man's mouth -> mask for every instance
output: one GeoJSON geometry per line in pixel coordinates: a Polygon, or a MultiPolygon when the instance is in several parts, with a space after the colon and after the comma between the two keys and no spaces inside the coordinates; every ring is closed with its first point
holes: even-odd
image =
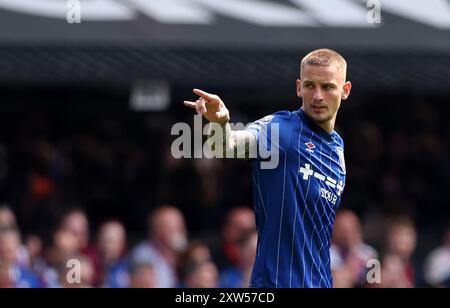
{"type": "Polygon", "coordinates": [[[316,105],[312,105],[312,109],[315,111],[319,111],[326,110],[327,108],[326,106],[316,105]]]}

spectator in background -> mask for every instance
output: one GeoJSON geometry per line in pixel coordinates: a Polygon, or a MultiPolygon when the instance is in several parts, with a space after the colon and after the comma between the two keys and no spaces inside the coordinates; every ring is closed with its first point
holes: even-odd
{"type": "Polygon", "coordinates": [[[42,274],[47,268],[47,263],[43,256],[43,245],[42,241],[40,237],[34,234],[30,234],[26,236],[25,244],[24,248],[25,247],[27,251],[29,259],[29,268],[39,276],[42,276],[42,274]]]}
{"type": "Polygon", "coordinates": [[[61,269],[66,266],[65,262],[69,259],[78,254],[79,250],[79,242],[76,236],[71,232],[65,229],[59,229],[54,232],[53,237],[53,242],[51,247],[47,251],[47,255],[48,267],[43,271],[42,276],[46,287],[58,287],[60,284],[60,279],[61,269]]]}
{"type": "Polygon", "coordinates": [[[87,217],[84,211],[80,208],[71,208],[64,214],[62,219],[61,228],[70,231],[76,238],[78,242],[78,253],[90,258],[95,270],[94,285],[98,287],[101,283],[102,278],[101,275],[101,259],[100,254],[98,250],[95,246],[90,246],[90,241],[89,222],[87,217]]]}
{"type": "Polygon", "coordinates": [[[381,268],[381,283],[373,285],[376,287],[387,288],[410,288],[414,287],[413,283],[411,282],[407,272],[401,258],[396,255],[390,254],[382,257],[381,268]]]}
{"type": "Polygon", "coordinates": [[[102,271],[103,285],[107,287],[116,288],[124,288],[129,286],[128,265],[128,261],[125,255],[126,251],[126,232],[122,222],[115,220],[106,220],[101,226],[98,235],[98,248],[100,253],[102,264],[102,271]]]}
{"type": "Polygon", "coordinates": [[[5,204],[1,204],[0,207],[0,227],[17,227],[15,214],[13,212],[9,206],[5,204]]]}
{"type": "Polygon", "coordinates": [[[429,286],[438,287],[445,287],[450,288],[450,223],[444,234],[443,244],[432,251],[428,256],[425,262],[425,268],[424,277],[426,281],[429,286]]]}
{"type": "Polygon", "coordinates": [[[133,264],[129,267],[130,287],[133,288],[154,288],[158,285],[155,280],[155,272],[154,268],[152,264],[148,262],[139,262],[133,264]]]}
{"type": "Polygon", "coordinates": [[[382,267],[381,272],[381,287],[392,288],[399,287],[403,288],[414,287],[415,283],[416,270],[412,258],[413,253],[416,247],[416,230],[413,223],[408,217],[394,218],[389,225],[387,232],[387,236],[386,241],[387,245],[386,250],[381,263],[382,267]]]}
{"type": "Polygon", "coordinates": [[[220,273],[220,286],[224,288],[245,288],[249,287],[250,280],[255,259],[257,247],[258,235],[256,229],[253,229],[246,233],[242,237],[238,242],[239,258],[237,266],[232,267],[220,273]]]}
{"type": "Polygon", "coordinates": [[[11,275],[9,283],[7,280],[6,284],[11,284],[19,288],[37,288],[41,286],[37,276],[27,268],[18,262],[18,255],[21,244],[20,234],[17,228],[11,227],[2,227],[0,230],[0,265],[4,267],[3,279],[5,279],[5,272],[11,275]]]}
{"type": "Polygon", "coordinates": [[[61,228],[71,232],[76,238],[78,242],[78,246],[81,252],[88,249],[89,241],[89,223],[86,215],[83,210],[76,208],[67,211],[62,219],[61,228]]]}
{"type": "Polygon", "coordinates": [[[186,283],[188,277],[191,273],[193,268],[200,264],[207,262],[213,262],[212,260],[211,253],[209,247],[202,242],[197,240],[192,240],[189,244],[185,250],[180,256],[178,264],[178,273],[180,282],[179,287],[187,287],[186,283]]]}
{"type": "Polygon", "coordinates": [[[59,285],[56,287],[67,288],[92,288],[94,280],[95,274],[95,270],[91,260],[87,257],[82,255],[74,255],[69,258],[64,260],[63,264],[59,268],[59,285]],[[77,265],[74,263],[68,263],[72,260],[79,261],[79,273],[76,273],[77,265]]]}
{"type": "MultiPolygon", "coordinates": [[[[17,223],[16,216],[14,212],[12,210],[9,205],[5,204],[1,204],[3,205],[0,205],[0,228],[18,228],[17,223]]],[[[17,255],[17,260],[18,264],[24,267],[29,267],[30,265],[30,261],[29,254],[26,247],[25,246],[21,244],[18,250],[17,255]]]]}
{"type": "Polygon", "coordinates": [[[154,210],[149,216],[148,240],[142,243],[135,248],[132,253],[131,258],[131,263],[149,263],[153,264],[156,278],[156,286],[162,288],[175,287],[177,284],[177,278],[176,271],[179,254],[186,248],[187,242],[187,232],[183,215],[180,210],[171,205],[164,205],[154,210]]]}
{"type": "Polygon", "coordinates": [[[199,262],[195,261],[188,264],[185,275],[184,285],[188,288],[218,288],[219,278],[218,270],[215,264],[212,261],[206,260],[199,262]]]}
{"type": "Polygon", "coordinates": [[[220,247],[216,247],[213,252],[214,259],[219,269],[220,270],[224,270],[238,265],[239,261],[239,252],[238,241],[247,233],[255,229],[256,228],[254,212],[249,208],[244,206],[240,206],[230,210],[227,215],[221,233],[221,240],[220,247]]]}
{"type": "Polygon", "coordinates": [[[330,250],[331,266],[333,274],[334,287],[340,288],[345,287],[361,287],[366,283],[367,261],[378,257],[376,250],[372,247],[364,243],[359,219],[355,213],[347,209],[339,210],[336,215],[334,231],[330,250]]]}

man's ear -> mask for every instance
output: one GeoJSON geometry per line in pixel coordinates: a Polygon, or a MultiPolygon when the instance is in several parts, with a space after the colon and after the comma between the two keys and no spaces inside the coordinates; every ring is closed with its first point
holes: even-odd
{"type": "Polygon", "coordinates": [[[342,96],[342,100],[346,100],[349,96],[351,91],[352,85],[350,81],[348,81],[344,84],[343,89],[342,96]]]}
{"type": "Polygon", "coordinates": [[[296,89],[297,95],[300,99],[302,97],[301,92],[301,81],[302,80],[298,79],[296,81],[296,89]]]}

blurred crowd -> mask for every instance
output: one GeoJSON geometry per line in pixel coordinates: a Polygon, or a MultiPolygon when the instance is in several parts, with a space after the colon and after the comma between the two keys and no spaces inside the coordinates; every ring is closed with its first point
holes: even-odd
{"type": "Polygon", "coordinates": [[[221,241],[208,243],[205,239],[190,239],[183,215],[179,209],[171,205],[159,206],[148,214],[148,222],[147,237],[130,248],[125,227],[121,221],[110,219],[101,223],[96,234],[91,237],[89,222],[85,212],[78,208],[73,208],[64,213],[58,227],[53,232],[50,245],[44,246],[41,238],[34,234],[28,234],[23,240],[16,223],[16,218],[10,207],[3,204],[0,208],[0,287],[15,287],[26,288],[49,287],[53,288],[70,287],[143,288],[170,288],[174,287],[195,288],[231,287],[236,288],[248,286],[256,251],[257,239],[253,211],[247,207],[238,207],[231,210],[224,221],[221,241]],[[74,281],[71,272],[74,261],[79,263],[79,281],[74,281]]]}
{"type": "MultiPolygon", "coordinates": [[[[0,202],[5,202],[0,207],[0,287],[246,287],[248,283],[256,250],[257,236],[252,208],[251,164],[243,161],[208,159],[174,159],[170,153],[170,127],[176,121],[192,122],[191,112],[173,111],[169,113],[71,114],[62,112],[4,113],[0,125],[0,202]],[[73,274],[70,259],[81,263],[81,282],[73,284],[67,277],[73,274]]],[[[382,106],[379,97],[366,97],[363,104],[343,105],[337,129],[346,142],[347,181],[340,209],[337,215],[331,252],[331,262],[335,287],[448,287],[450,282],[450,194],[446,193],[446,184],[450,183],[450,127],[446,118],[448,107],[432,99],[420,100],[392,95],[382,106]],[[367,264],[372,260],[380,260],[381,283],[367,283],[367,276],[374,267],[367,264]]],[[[281,106],[265,106],[256,112],[234,107],[233,120],[246,123],[277,110],[281,106]]],[[[282,109],[295,109],[296,105],[282,109]]]]}
{"type": "MultiPolygon", "coordinates": [[[[58,227],[53,232],[50,245],[44,246],[41,238],[35,234],[29,234],[23,238],[17,226],[16,218],[10,207],[3,204],[0,208],[0,287],[37,288],[101,287],[106,288],[243,288],[248,286],[257,248],[258,235],[255,226],[254,216],[251,208],[242,206],[231,209],[224,219],[219,238],[215,241],[190,237],[181,211],[173,205],[161,205],[148,214],[147,237],[131,247],[122,221],[109,219],[101,223],[96,234],[91,237],[88,217],[81,208],[73,208],[64,213],[58,227]],[[79,263],[79,274],[72,272],[74,261],[79,263]]],[[[337,214],[331,249],[331,265],[333,273],[334,286],[338,288],[363,287],[407,288],[419,286],[418,276],[423,276],[428,287],[450,287],[450,227],[446,230],[440,246],[435,248],[427,257],[423,273],[419,273],[414,258],[417,240],[417,231],[412,221],[405,217],[392,217],[386,225],[382,249],[378,251],[364,241],[360,219],[352,210],[340,209],[337,214]],[[372,267],[371,260],[378,263],[379,268],[372,267]]]]}

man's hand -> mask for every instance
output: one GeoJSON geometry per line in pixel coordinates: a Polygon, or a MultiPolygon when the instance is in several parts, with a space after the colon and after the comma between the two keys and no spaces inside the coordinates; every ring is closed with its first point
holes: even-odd
{"type": "Polygon", "coordinates": [[[203,116],[212,123],[217,123],[223,127],[224,131],[222,135],[223,139],[222,142],[216,142],[216,140],[211,140],[213,143],[209,145],[214,148],[213,152],[223,153],[222,157],[246,159],[251,158],[249,153],[256,153],[257,140],[255,136],[252,132],[243,130],[239,131],[233,131],[228,123],[230,119],[229,112],[222,100],[216,95],[208,93],[198,89],[194,89],[193,92],[200,97],[196,102],[188,101],[184,101],[185,106],[196,109],[198,114],[203,116]]]}
{"type": "Polygon", "coordinates": [[[216,95],[211,94],[198,89],[194,89],[193,93],[199,96],[198,100],[194,102],[190,101],[184,101],[185,105],[196,110],[199,115],[203,115],[207,120],[211,122],[218,123],[221,125],[225,125],[229,122],[230,118],[229,112],[222,100],[216,95]]]}

